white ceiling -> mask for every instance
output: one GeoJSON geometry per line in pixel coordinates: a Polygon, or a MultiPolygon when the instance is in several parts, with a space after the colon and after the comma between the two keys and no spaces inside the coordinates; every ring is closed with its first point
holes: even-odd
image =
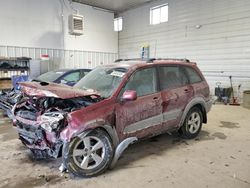
{"type": "Polygon", "coordinates": [[[149,2],[153,0],[73,0],[73,2],[76,2],[85,4],[101,8],[109,10],[116,12],[121,12],[138,6],[149,2]]]}

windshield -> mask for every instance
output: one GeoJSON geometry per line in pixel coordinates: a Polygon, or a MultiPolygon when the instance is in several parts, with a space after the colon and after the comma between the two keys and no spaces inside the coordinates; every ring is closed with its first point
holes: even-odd
{"type": "Polygon", "coordinates": [[[94,91],[98,92],[101,96],[101,97],[106,98],[110,97],[115,91],[118,87],[123,77],[127,71],[127,69],[123,68],[116,68],[102,67],[98,67],[89,73],[77,83],[74,87],[77,88],[89,91],[94,91]]]}
{"type": "Polygon", "coordinates": [[[38,76],[36,80],[47,82],[53,82],[65,73],[64,71],[52,71],[45,73],[41,75],[39,77],[38,76]]]}

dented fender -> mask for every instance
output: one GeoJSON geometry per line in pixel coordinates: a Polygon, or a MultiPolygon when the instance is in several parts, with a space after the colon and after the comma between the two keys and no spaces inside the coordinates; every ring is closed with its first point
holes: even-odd
{"type": "Polygon", "coordinates": [[[110,125],[102,119],[96,119],[98,120],[93,120],[88,122],[84,125],[81,125],[81,127],[72,126],[71,122],[69,122],[69,125],[60,133],[60,137],[63,142],[70,142],[74,137],[82,135],[83,133],[87,131],[88,132],[95,129],[100,128],[105,130],[109,135],[111,139],[114,146],[117,146],[119,142],[119,139],[116,131],[114,127],[110,125]],[[75,127],[77,128],[74,128],[75,127]]]}

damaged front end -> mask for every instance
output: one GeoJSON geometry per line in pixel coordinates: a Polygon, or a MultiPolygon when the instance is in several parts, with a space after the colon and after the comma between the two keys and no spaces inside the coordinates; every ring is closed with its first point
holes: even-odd
{"type": "Polygon", "coordinates": [[[12,112],[11,112],[13,107],[22,97],[22,93],[20,91],[16,91],[13,89],[11,90],[4,90],[0,91],[0,109],[4,110],[7,116],[11,119],[13,119],[12,112]]]}
{"type": "Polygon", "coordinates": [[[83,96],[78,96],[74,98],[66,98],[62,99],[57,97],[45,96],[44,95],[40,96],[29,95],[25,92],[24,96],[19,103],[14,106],[12,112],[14,117],[13,124],[17,127],[19,138],[22,142],[25,145],[31,150],[34,155],[34,157],[39,159],[46,158],[57,158],[61,156],[61,152],[63,143],[60,137],[60,134],[63,129],[68,126],[67,117],[68,119],[68,114],[72,112],[88,106],[98,101],[98,97],[92,97],[91,95],[83,96]]]}

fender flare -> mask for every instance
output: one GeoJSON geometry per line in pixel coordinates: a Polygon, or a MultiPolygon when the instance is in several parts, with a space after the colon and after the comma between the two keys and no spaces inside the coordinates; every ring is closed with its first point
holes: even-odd
{"type": "Polygon", "coordinates": [[[200,97],[198,97],[193,99],[186,105],[186,106],[184,110],[179,124],[178,127],[181,127],[182,126],[185,119],[187,115],[191,108],[195,106],[196,105],[201,105],[203,109],[202,108],[203,117],[204,117],[206,118],[202,120],[206,122],[207,112],[206,106],[207,106],[205,101],[204,98],[200,97]]]}
{"type": "Polygon", "coordinates": [[[110,137],[111,140],[114,147],[116,147],[119,143],[119,139],[116,131],[114,126],[111,125],[104,120],[102,119],[95,119],[97,120],[90,121],[86,123],[86,124],[71,136],[70,140],[77,136],[82,136],[82,134],[86,135],[85,132],[89,132],[88,133],[95,129],[99,129],[98,128],[102,129],[107,132],[110,137]]]}
{"type": "Polygon", "coordinates": [[[88,126],[88,128],[75,133],[72,135],[71,140],[63,143],[62,152],[62,163],[59,169],[62,173],[63,172],[67,170],[66,157],[68,155],[69,151],[69,146],[72,139],[76,137],[80,137],[81,138],[87,136],[88,134],[96,129],[100,128],[107,132],[111,139],[114,149],[116,149],[116,148],[119,143],[119,139],[117,134],[114,128],[114,127],[111,126],[106,124],[102,125],[99,125],[91,123],[91,126],[88,126]],[[97,126],[94,126],[95,125],[97,126]]]}

